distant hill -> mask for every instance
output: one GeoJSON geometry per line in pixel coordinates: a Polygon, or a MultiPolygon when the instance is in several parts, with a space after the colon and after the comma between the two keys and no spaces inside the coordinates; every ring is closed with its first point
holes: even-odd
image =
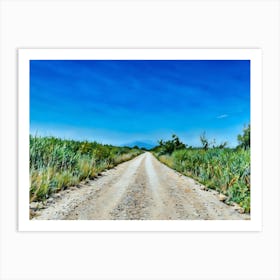
{"type": "Polygon", "coordinates": [[[143,148],[150,149],[156,146],[157,145],[150,142],[135,141],[133,142],[124,144],[123,146],[134,147],[134,146],[138,146],[139,148],[143,148]]]}

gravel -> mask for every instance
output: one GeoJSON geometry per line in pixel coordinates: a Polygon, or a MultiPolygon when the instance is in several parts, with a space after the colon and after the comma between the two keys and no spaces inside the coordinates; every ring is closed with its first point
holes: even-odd
{"type": "Polygon", "coordinates": [[[161,163],[151,154],[151,153],[147,152],[129,161],[121,164],[113,169],[103,172],[100,177],[85,184],[79,184],[78,188],[76,187],[63,191],[58,195],[53,196],[45,209],[39,209],[33,204],[29,207],[36,210],[36,215],[32,219],[51,220],[164,220],[239,220],[250,219],[250,215],[242,213],[242,209],[236,205],[228,205],[223,202],[227,199],[215,192],[209,191],[203,186],[192,179],[182,175],[161,163]]]}

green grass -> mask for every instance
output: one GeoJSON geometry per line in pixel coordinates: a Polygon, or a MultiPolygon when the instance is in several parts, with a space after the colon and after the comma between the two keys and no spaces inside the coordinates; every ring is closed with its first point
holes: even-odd
{"type": "Polygon", "coordinates": [[[96,142],[65,140],[52,137],[39,137],[30,135],[30,201],[42,201],[54,193],[71,186],[75,185],[84,180],[95,178],[100,172],[113,167],[122,162],[129,160],[143,152],[138,149],[133,149],[126,147],[117,147],[109,145],[103,145],[96,142]]]}
{"type": "Polygon", "coordinates": [[[212,148],[207,150],[201,149],[185,149],[177,150],[170,154],[163,155],[160,153],[155,153],[158,159],[170,167],[180,172],[197,180],[208,188],[216,190],[228,196],[228,202],[234,202],[239,204],[247,213],[250,212],[250,149],[244,150],[246,149],[212,148]]]}

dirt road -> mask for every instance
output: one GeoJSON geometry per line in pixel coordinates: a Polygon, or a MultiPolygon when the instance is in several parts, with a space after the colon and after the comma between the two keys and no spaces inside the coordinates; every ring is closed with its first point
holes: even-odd
{"type": "Polygon", "coordinates": [[[74,187],[59,194],[54,198],[51,198],[46,208],[41,210],[38,215],[33,219],[56,219],[71,220],[75,219],[92,220],[103,220],[114,219],[125,220],[129,219],[137,220],[141,219],[156,220],[164,220],[171,219],[175,220],[190,219],[207,219],[224,220],[249,219],[249,215],[240,214],[231,206],[226,205],[218,199],[218,193],[211,191],[205,191],[202,186],[192,179],[178,173],[161,163],[150,153],[147,152],[129,161],[121,164],[114,168],[103,173],[101,177],[92,181],[86,185],[74,187]]]}

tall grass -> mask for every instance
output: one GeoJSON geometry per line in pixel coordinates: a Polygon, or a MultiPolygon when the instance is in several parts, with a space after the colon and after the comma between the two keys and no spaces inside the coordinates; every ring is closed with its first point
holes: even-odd
{"type": "Polygon", "coordinates": [[[192,149],[187,149],[175,150],[171,155],[164,155],[156,154],[160,161],[161,161],[172,168],[180,172],[197,180],[209,188],[214,189],[228,196],[228,202],[237,202],[246,212],[250,212],[250,149],[244,150],[246,149],[212,148],[207,150],[201,149],[192,149]]]}
{"type": "Polygon", "coordinates": [[[65,140],[53,137],[39,137],[30,135],[30,202],[43,200],[53,193],[77,184],[81,181],[95,178],[101,172],[106,169],[111,168],[120,163],[139,155],[142,151],[138,149],[131,149],[127,147],[117,147],[109,145],[103,145],[96,142],[65,140]]]}

